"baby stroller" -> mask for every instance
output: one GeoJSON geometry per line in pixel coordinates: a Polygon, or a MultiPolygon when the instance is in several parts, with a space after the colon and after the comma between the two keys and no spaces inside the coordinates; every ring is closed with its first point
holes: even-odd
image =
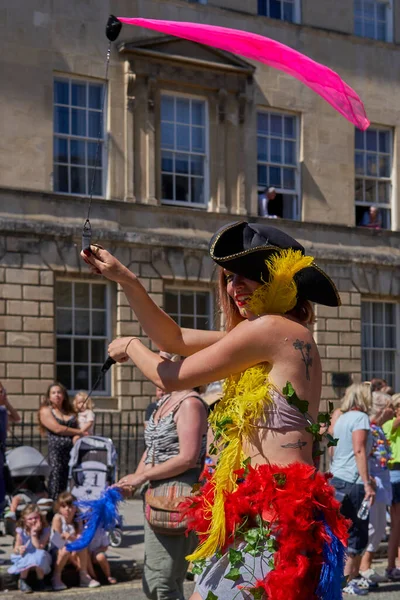
{"type": "Polygon", "coordinates": [[[33,447],[26,446],[22,446],[6,452],[6,463],[10,476],[10,486],[11,488],[7,497],[8,507],[5,511],[5,532],[14,535],[15,522],[19,517],[21,513],[28,504],[33,503],[38,505],[41,512],[45,515],[52,511],[53,505],[53,501],[48,496],[45,481],[49,473],[49,467],[48,463],[41,453],[33,447]],[[17,496],[19,501],[14,511],[13,509],[17,496]]]}
{"type": "MultiPolygon", "coordinates": [[[[69,491],[79,500],[93,500],[99,498],[103,490],[116,482],[116,467],[117,455],[112,439],[96,436],[81,437],[75,444],[70,454],[69,469],[69,491]]],[[[122,520],[120,517],[114,528],[109,531],[109,537],[111,546],[116,547],[120,546],[122,539],[122,520]]]]}

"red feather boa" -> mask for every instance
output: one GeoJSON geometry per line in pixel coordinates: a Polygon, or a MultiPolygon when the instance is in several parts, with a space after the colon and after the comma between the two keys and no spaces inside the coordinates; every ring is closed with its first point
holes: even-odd
{"type": "MultiPolygon", "coordinates": [[[[248,528],[256,526],[255,519],[259,514],[268,522],[277,541],[277,549],[274,555],[274,568],[263,580],[254,582],[253,587],[260,587],[264,589],[268,598],[275,600],[318,600],[315,591],[319,580],[321,567],[323,563],[323,543],[330,540],[326,535],[324,525],[320,520],[321,516],[343,545],[347,545],[348,522],[339,514],[340,504],[334,499],[334,491],[328,482],[330,475],[320,473],[308,465],[297,463],[285,467],[274,465],[262,465],[255,468],[250,467],[237,473],[239,484],[234,492],[226,494],[225,505],[225,513],[227,537],[223,552],[235,539],[235,531],[247,519],[248,528]]],[[[183,508],[189,524],[188,529],[196,531],[201,541],[205,541],[210,523],[206,517],[208,513],[206,507],[212,505],[214,496],[212,477],[203,487],[199,494],[187,501],[183,508]]]]}

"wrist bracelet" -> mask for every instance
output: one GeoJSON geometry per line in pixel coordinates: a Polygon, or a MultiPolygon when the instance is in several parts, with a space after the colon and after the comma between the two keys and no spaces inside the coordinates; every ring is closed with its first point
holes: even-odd
{"type": "Polygon", "coordinates": [[[136,337],[133,337],[131,338],[130,338],[125,348],[125,355],[127,352],[127,350],[130,344],[133,340],[136,340],[140,338],[136,337]]]}

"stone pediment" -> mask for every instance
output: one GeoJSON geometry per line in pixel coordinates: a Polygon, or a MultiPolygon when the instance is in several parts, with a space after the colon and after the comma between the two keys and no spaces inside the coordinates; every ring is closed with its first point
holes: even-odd
{"type": "Polygon", "coordinates": [[[150,59],[162,59],[171,61],[202,64],[206,67],[211,68],[240,72],[247,75],[252,75],[255,69],[251,64],[231,53],[220,50],[204,45],[170,36],[157,37],[139,41],[129,42],[125,42],[119,46],[120,53],[146,56],[150,59]]]}

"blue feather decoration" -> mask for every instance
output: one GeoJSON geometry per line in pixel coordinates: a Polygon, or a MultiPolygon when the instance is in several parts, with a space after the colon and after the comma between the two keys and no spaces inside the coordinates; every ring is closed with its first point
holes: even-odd
{"type": "Polygon", "coordinates": [[[124,499],[119,489],[114,487],[108,487],[102,493],[99,499],[91,500],[81,500],[74,503],[82,512],[79,516],[80,519],[85,520],[85,525],[82,534],[74,541],[66,544],[66,548],[69,552],[82,550],[88,546],[92,540],[98,528],[102,528],[107,531],[114,526],[119,517],[118,504],[124,499]]]}
{"type": "Polygon", "coordinates": [[[320,578],[316,594],[322,600],[342,600],[342,585],[345,562],[346,555],[345,548],[338,538],[332,531],[323,518],[322,520],[324,525],[326,534],[328,535],[331,541],[324,541],[323,548],[323,554],[324,562],[321,569],[320,578]]]}

